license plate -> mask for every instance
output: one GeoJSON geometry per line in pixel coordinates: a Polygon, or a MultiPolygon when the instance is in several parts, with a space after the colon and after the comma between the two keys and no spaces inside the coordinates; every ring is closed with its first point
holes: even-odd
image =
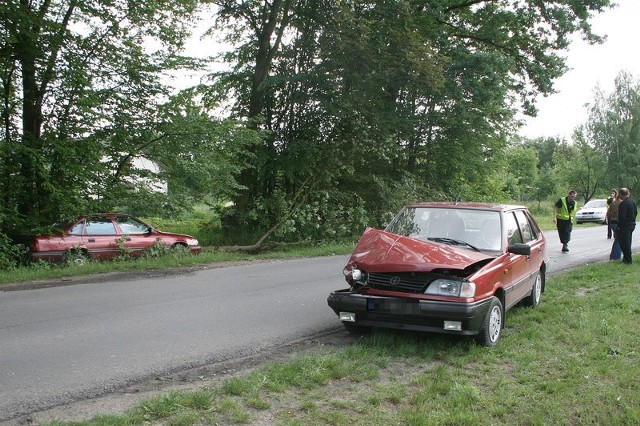
{"type": "Polygon", "coordinates": [[[419,304],[418,301],[408,301],[400,299],[385,299],[367,298],[367,311],[400,314],[414,314],[420,312],[419,304]]]}

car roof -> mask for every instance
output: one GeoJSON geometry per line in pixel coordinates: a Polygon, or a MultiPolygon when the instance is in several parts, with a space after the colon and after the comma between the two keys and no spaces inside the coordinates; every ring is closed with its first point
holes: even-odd
{"type": "Polygon", "coordinates": [[[79,218],[87,218],[99,216],[107,216],[109,217],[122,216],[135,217],[129,214],[113,212],[105,212],[103,213],[91,213],[79,216],[79,218]]]}
{"type": "Polygon", "coordinates": [[[499,211],[508,211],[520,209],[528,209],[524,206],[504,204],[492,203],[466,202],[421,202],[408,205],[405,207],[423,207],[432,208],[455,209],[466,209],[499,211]]]}
{"type": "Polygon", "coordinates": [[[139,221],[147,225],[143,220],[132,215],[124,213],[110,212],[104,212],[102,213],[90,213],[78,216],[71,220],[66,221],[64,227],[71,226],[80,221],[86,219],[90,219],[98,217],[108,217],[112,219],[116,217],[129,217],[139,221]]]}

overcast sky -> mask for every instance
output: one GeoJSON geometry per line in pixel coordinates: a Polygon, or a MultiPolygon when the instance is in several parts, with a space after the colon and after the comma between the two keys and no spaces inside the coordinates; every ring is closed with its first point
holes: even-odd
{"type": "Polygon", "coordinates": [[[521,135],[529,138],[542,137],[561,137],[570,141],[573,130],[577,125],[583,124],[588,120],[587,111],[584,105],[593,101],[595,88],[599,85],[607,94],[612,92],[615,77],[622,71],[627,71],[637,78],[640,78],[640,53],[638,47],[640,39],[640,0],[614,0],[619,6],[595,17],[592,22],[593,31],[599,35],[607,35],[607,41],[600,45],[590,46],[580,40],[573,42],[567,54],[567,64],[570,69],[565,75],[556,81],[555,88],[559,92],[546,98],[539,98],[537,103],[539,111],[537,118],[526,119],[526,126],[520,131],[521,135]]]}

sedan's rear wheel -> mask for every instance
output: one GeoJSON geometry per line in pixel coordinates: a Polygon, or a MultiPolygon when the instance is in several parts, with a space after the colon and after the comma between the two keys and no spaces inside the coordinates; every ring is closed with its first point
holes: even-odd
{"type": "Polygon", "coordinates": [[[475,338],[476,342],[484,346],[495,346],[500,339],[503,323],[503,307],[501,302],[498,298],[494,296],[491,301],[490,307],[484,321],[479,333],[475,338]]]}

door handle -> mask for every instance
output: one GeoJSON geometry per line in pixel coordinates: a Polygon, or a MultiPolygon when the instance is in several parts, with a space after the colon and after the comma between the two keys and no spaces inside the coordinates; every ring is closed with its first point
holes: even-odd
{"type": "Polygon", "coordinates": [[[89,237],[88,242],[95,242],[95,239],[94,238],[90,238],[89,237]]]}

